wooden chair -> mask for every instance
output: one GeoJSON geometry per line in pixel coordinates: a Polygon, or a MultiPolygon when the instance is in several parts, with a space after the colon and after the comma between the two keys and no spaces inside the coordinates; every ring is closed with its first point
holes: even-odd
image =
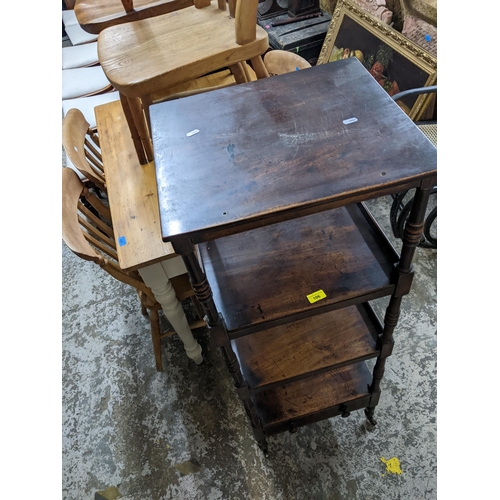
{"type": "Polygon", "coordinates": [[[171,88],[229,67],[237,83],[245,83],[252,79],[245,61],[249,60],[257,79],[270,76],[261,57],[269,48],[267,32],[256,23],[258,0],[229,0],[229,16],[226,11],[226,0],[217,0],[217,7],[208,0],[194,0],[194,6],[160,16],[107,28],[99,34],[98,49],[100,63],[108,79],[119,92],[125,114],[140,163],[143,164],[153,160],[153,152],[149,126],[149,106],[171,95],[171,88]]]}
{"type": "Polygon", "coordinates": [[[90,125],[91,129],[96,127],[95,108],[101,105],[120,100],[118,91],[114,91],[101,94],[71,99],[62,100],[62,114],[64,118],[70,110],[74,108],[79,110],[84,115],[85,119],[90,125]]]}
{"type": "Polygon", "coordinates": [[[93,42],[91,43],[74,46],[62,47],[62,70],[87,67],[91,67],[99,64],[97,49],[97,42],[93,42]]]}
{"type": "Polygon", "coordinates": [[[66,34],[71,42],[72,46],[78,46],[84,44],[95,42],[97,41],[97,35],[90,33],[82,29],[76,17],[75,11],[70,9],[68,10],[62,10],[62,22],[64,26],[64,30],[66,34]]]}
{"type": "Polygon", "coordinates": [[[161,15],[176,11],[193,5],[194,0],[77,0],[74,9],[76,17],[82,29],[89,33],[98,35],[102,30],[108,27],[161,15]]]}
{"type": "Polygon", "coordinates": [[[62,99],[64,100],[82,97],[97,95],[113,91],[113,87],[107,78],[101,67],[95,66],[66,69],[62,69],[62,99]]]}
{"type": "Polygon", "coordinates": [[[100,190],[106,193],[106,187],[105,176],[99,144],[99,140],[96,128],[91,128],[89,124],[86,120],[82,112],[74,108],[69,110],[63,120],[62,127],[62,144],[70,164],[68,166],[80,173],[80,178],[85,182],[91,183],[90,187],[96,187],[100,190]]]}
{"type": "MultiPolygon", "coordinates": [[[[201,349],[190,332],[187,336],[173,330],[162,333],[160,329],[160,324],[158,312],[162,307],[137,271],[125,272],[121,270],[117,261],[116,243],[114,239],[109,208],[80,180],[74,171],[68,168],[62,168],[62,235],[64,241],[71,251],[81,258],[96,263],[116,279],[132,286],[137,290],[141,303],[141,310],[144,315],[149,314],[156,367],[157,371],[162,371],[161,339],[178,333],[182,340],[188,356],[198,364],[202,362],[201,349]]],[[[190,297],[197,311],[201,311],[201,307],[194,296],[187,273],[170,279],[175,290],[177,301],[183,301],[190,297]]],[[[202,319],[191,324],[191,329],[206,325],[202,319]]]]}
{"type": "MultiPolygon", "coordinates": [[[[414,190],[401,192],[392,196],[393,200],[390,211],[390,218],[391,228],[395,237],[401,239],[404,237],[404,229],[406,222],[409,217],[414,198],[414,190]]],[[[423,234],[419,243],[420,247],[437,249],[437,201],[435,205],[425,217],[423,234]]],[[[433,94],[437,95],[437,85],[421,87],[406,90],[392,96],[392,99],[402,107],[409,107],[400,101],[405,98],[429,94],[433,94]]],[[[433,145],[437,148],[437,121],[433,120],[432,121],[416,122],[417,126],[433,145]]],[[[437,196],[437,185],[431,190],[431,195],[437,196]]]]}
{"type": "Polygon", "coordinates": [[[282,50],[271,50],[265,54],[263,61],[270,76],[280,75],[294,71],[310,68],[311,64],[305,59],[297,54],[282,50]]]}

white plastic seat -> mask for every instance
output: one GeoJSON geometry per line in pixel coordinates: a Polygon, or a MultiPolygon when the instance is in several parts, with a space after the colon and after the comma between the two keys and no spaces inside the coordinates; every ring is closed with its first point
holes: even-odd
{"type": "Polygon", "coordinates": [[[114,101],[119,100],[119,92],[115,91],[106,93],[87,97],[64,100],[62,102],[62,106],[63,118],[67,114],[70,109],[75,108],[81,111],[89,125],[92,128],[96,127],[96,120],[94,111],[94,107],[114,101]]]}
{"type": "Polygon", "coordinates": [[[62,48],[62,69],[70,69],[88,67],[98,64],[97,42],[92,42],[87,44],[65,47],[62,48]]]}
{"type": "Polygon", "coordinates": [[[76,17],[75,11],[72,9],[67,10],[62,10],[62,20],[66,34],[70,41],[73,46],[80,45],[88,43],[97,41],[98,35],[95,35],[88,33],[82,29],[76,17]]]}
{"type": "Polygon", "coordinates": [[[102,70],[101,66],[93,66],[95,67],[68,69],[62,70],[62,98],[63,100],[87,96],[103,93],[107,91],[111,91],[113,87],[102,70]]]}
{"type": "Polygon", "coordinates": [[[95,35],[85,32],[78,23],[75,25],[65,26],[65,31],[72,45],[74,46],[83,44],[97,41],[99,35],[95,35]]]}
{"type": "Polygon", "coordinates": [[[74,10],[72,9],[70,10],[63,10],[62,13],[62,21],[65,27],[66,28],[70,26],[77,25],[79,24],[74,10]]]}

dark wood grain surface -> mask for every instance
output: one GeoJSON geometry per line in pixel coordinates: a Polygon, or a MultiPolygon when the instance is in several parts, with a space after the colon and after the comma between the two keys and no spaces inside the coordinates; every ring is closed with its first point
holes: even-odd
{"type": "Polygon", "coordinates": [[[394,255],[387,255],[375,240],[371,227],[358,208],[354,205],[276,224],[200,244],[199,249],[217,308],[224,316],[230,337],[250,327],[262,327],[272,321],[302,313],[314,314],[320,308],[358,298],[358,302],[369,300],[367,294],[388,295],[394,290],[390,277],[394,262],[394,255]],[[326,294],[325,298],[311,304],[306,296],[321,289],[326,294]]]}
{"type": "Polygon", "coordinates": [[[371,323],[370,316],[361,305],[329,312],[283,325],[233,340],[233,347],[239,359],[243,374],[252,390],[330,368],[336,365],[377,356],[378,352],[376,348],[377,336],[381,332],[371,323]]]}
{"type": "Polygon", "coordinates": [[[187,233],[196,241],[212,239],[216,231],[223,229],[229,234],[245,230],[252,221],[262,225],[302,215],[323,210],[419,184],[421,179],[436,175],[436,149],[355,58],[345,60],[211,92],[154,105],[150,109],[163,240],[187,233]],[[353,118],[352,124],[343,122],[353,118]],[[200,131],[188,136],[194,130],[200,131]]]}
{"type": "Polygon", "coordinates": [[[257,393],[252,398],[255,402],[257,411],[265,426],[270,426],[292,419],[299,419],[342,403],[348,402],[368,395],[368,386],[371,381],[371,375],[364,362],[323,373],[306,379],[288,383],[282,386],[257,393]]]}

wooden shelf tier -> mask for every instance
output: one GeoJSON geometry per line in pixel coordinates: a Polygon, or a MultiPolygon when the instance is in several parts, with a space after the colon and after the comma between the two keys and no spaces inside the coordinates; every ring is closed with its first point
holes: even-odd
{"type": "Polygon", "coordinates": [[[313,377],[292,382],[277,388],[266,390],[253,395],[252,398],[256,406],[257,413],[262,421],[265,434],[270,435],[338,415],[364,408],[369,405],[371,397],[368,388],[372,380],[371,375],[364,362],[347,366],[317,375],[313,377]]]}
{"type": "Polygon", "coordinates": [[[378,356],[377,342],[378,336],[382,331],[382,326],[369,304],[362,304],[328,312],[282,325],[233,340],[232,345],[239,360],[242,371],[252,393],[267,389],[279,384],[318,374],[325,371],[378,356]]]}
{"type": "Polygon", "coordinates": [[[363,204],[357,204],[275,224],[199,244],[199,249],[208,281],[211,285],[214,301],[225,320],[230,339],[317,314],[392,294],[395,287],[390,275],[399,257],[363,204]],[[307,296],[321,289],[327,297],[312,303],[308,300],[307,296]]]}

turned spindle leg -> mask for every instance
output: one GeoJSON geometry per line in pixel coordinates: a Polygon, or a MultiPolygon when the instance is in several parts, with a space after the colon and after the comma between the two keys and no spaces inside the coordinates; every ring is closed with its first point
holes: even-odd
{"type": "Polygon", "coordinates": [[[195,339],[190,328],[186,317],[181,305],[177,299],[175,291],[161,263],[157,263],[138,270],[138,271],[145,283],[152,291],[157,301],[161,304],[163,312],[174,330],[183,343],[187,356],[199,365],[203,360],[201,347],[195,339]]]}
{"type": "Polygon", "coordinates": [[[221,348],[228,369],[234,381],[237,392],[243,404],[259,447],[267,454],[267,444],[262,425],[257,413],[246,381],[243,376],[239,362],[235,353],[232,348],[225,323],[214,302],[211,288],[196,256],[192,242],[187,238],[175,238],[171,242],[175,252],[182,256],[195,294],[202,306],[205,313],[205,317],[210,330],[210,334],[216,345],[221,348]]]}
{"type": "Polygon", "coordinates": [[[375,426],[376,421],[373,417],[375,407],[378,402],[380,391],[380,384],[385,371],[386,358],[392,354],[393,340],[393,334],[399,318],[403,296],[409,293],[413,276],[412,260],[416,249],[420,241],[424,226],[425,214],[430,193],[434,183],[434,179],[425,181],[424,185],[417,190],[409,218],[405,226],[400,260],[395,268],[396,282],[396,288],[391,298],[385,314],[383,332],[379,339],[379,345],[381,352],[374,367],[371,387],[372,399],[369,406],[364,410],[369,421],[375,426]]]}

